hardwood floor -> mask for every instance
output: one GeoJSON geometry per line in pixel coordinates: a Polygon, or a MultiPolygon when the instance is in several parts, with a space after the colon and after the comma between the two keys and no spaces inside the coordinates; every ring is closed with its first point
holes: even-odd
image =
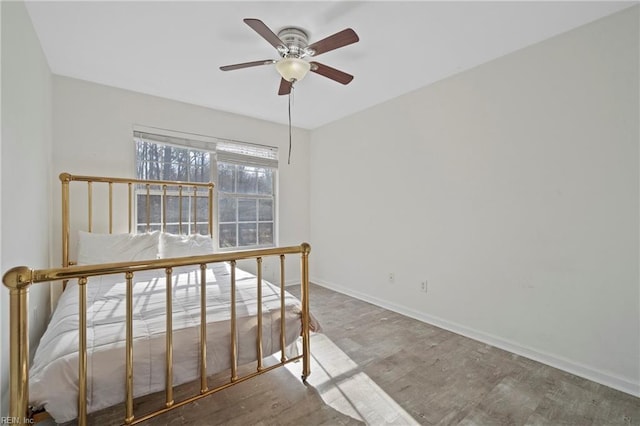
{"type": "MultiPolygon", "coordinates": [[[[150,421],[148,425],[350,425],[355,424],[494,425],[640,425],[640,399],[533,361],[406,317],[332,291],[313,285],[311,291],[311,309],[323,327],[323,333],[313,335],[311,342],[313,358],[312,371],[307,387],[300,382],[300,363],[275,370],[250,381],[242,383],[150,421]]],[[[90,416],[92,424],[118,424],[124,409],[117,407],[90,416]]],[[[136,411],[152,404],[148,398],[136,401],[136,411]]],[[[187,388],[183,387],[175,392],[177,396],[187,388]]]]}

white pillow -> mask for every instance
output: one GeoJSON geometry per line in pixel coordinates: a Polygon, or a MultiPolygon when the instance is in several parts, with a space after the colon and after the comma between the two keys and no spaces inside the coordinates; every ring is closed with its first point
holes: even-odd
{"type": "Polygon", "coordinates": [[[80,265],[110,263],[143,260],[153,260],[158,258],[159,237],[160,233],[156,231],[150,233],[134,234],[108,234],[90,233],[79,230],[78,239],[78,256],[77,263],[80,265]]]}
{"type": "Polygon", "coordinates": [[[213,240],[210,236],[197,234],[185,235],[177,235],[163,232],[160,236],[160,243],[159,254],[160,258],[172,258],[213,254],[214,250],[213,240]]]}

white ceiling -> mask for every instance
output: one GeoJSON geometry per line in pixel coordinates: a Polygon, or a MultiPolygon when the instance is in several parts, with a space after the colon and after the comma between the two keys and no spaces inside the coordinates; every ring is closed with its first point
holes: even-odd
{"type": "Polygon", "coordinates": [[[355,75],[353,82],[345,87],[312,72],[296,86],[293,109],[294,126],[311,129],[408,92],[638,3],[605,1],[569,2],[471,2],[329,1],[247,2],[195,1],[81,2],[27,1],[27,8],[53,73],[281,123],[287,123],[287,96],[277,96],[279,77],[273,65],[221,72],[219,66],[242,62],[278,58],[276,50],[243,22],[243,18],[259,18],[275,32],[286,26],[298,26],[308,31],[311,43],[350,26],[358,33],[361,42],[318,56],[314,60],[355,75]]]}

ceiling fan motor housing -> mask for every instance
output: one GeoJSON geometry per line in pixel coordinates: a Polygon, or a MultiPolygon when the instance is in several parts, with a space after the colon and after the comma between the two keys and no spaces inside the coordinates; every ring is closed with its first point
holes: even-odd
{"type": "Polygon", "coordinates": [[[277,49],[282,57],[291,57],[300,58],[313,55],[314,51],[307,49],[308,43],[308,34],[302,29],[295,27],[288,27],[279,31],[277,35],[286,45],[281,49],[277,49]]]}

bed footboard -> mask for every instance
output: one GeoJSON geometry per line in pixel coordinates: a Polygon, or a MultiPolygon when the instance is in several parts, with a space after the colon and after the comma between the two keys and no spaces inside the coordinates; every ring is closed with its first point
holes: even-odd
{"type": "MultiPolygon", "coordinates": [[[[311,245],[304,243],[298,246],[253,250],[179,258],[80,266],[37,270],[22,266],[11,269],[3,276],[3,283],[10,291],[10,398],[9,415],[23,423],[31,423],[29,416],[29,372],[28,293],[31,285],[64,280],[77,280],[79,301],[78,392],[78,425],[85,425],[87,421],[87,383],[86,292],[92,278],[104,275],[121,274],[126,278],[126,363],[124,424],[135,424],[212,394],[233,385],[247,380],[290,362],[302,360],[302,379],[305,383],[310,371],[309,254],[311,245]],[[132,290],[136,272],[155,270],[165,270],[167,279],[166,344],[166,404],[162,409],[136,417],[133,408],[133,309],[132,290]],[[280,291],[283,296],[285,287],[284,264],[285,255],[300,255],[301,269],[301,293],[302,355],[290,358],[285,357],[284,330],[281,330],[281,354],[279,363],[265,367],[262,362],[261,304],[262,262],[263,257],[275,256],[280,258],[280,291]],[[199,360],[200,364],[200,393],[179,401],[173,401],[172,363],[173,348],[172,344],[171,275],[172,268],[193,265],[201,267],[201,311],[199,360]],[[209,263],[229,262],[231,269],[231,295],[232,299],[230,319],[231,329],[231,369],[229,382],[209,390],[207,383],[206,352],[205,271],[209,263]],[[254,372],[238,377],[237,316],[235,308],[235,279],[236,261],[254,259],[256,263],[258,288],[258,323],[256,341],[257,367],[254,372]]],[[[284,329],[284,319],[280,325],[284,329]]]]}

